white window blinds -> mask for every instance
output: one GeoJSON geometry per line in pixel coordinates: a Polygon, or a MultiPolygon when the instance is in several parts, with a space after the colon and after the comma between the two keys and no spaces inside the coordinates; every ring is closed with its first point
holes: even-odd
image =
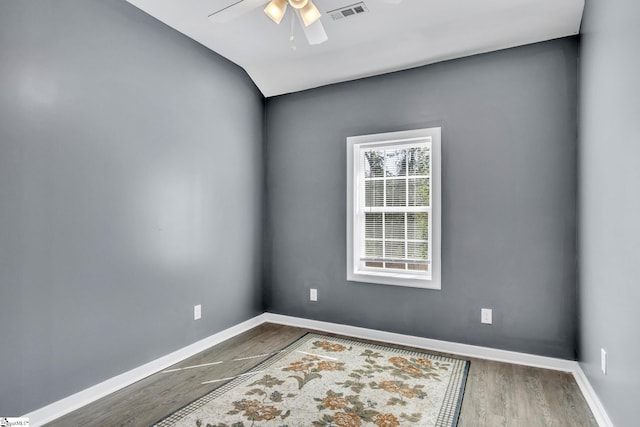
{"type": "Polygon", "coordinates": [[[358,171],[358,205],[356,211],[358,227],[358,255],[361,269],[399,272],[403,271],[430,276],[431,251],[430,238],[431,204],[430,177],[431,167],[431,138],[423,138],[412,142],[377,144],[373,147],[361,146],[357,153],[358,171]]]}

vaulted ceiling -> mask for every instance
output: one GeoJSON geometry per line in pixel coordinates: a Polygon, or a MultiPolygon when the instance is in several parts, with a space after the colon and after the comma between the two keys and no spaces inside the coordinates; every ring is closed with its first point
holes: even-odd
{"type": "Polygon", "coordinates": [[[573,35],[579,32],[585,0],[374,0],[363,0],[365,12],[334,20],[329,12],[361,2],[357,0],[313,0],[322,14],[320,21],[328,37],[326,42],[316,45],[308,44],[299,21],[290,9],[278,26],[262,12],[269,0],[127,0],[132,4],[244,68],[265,96],[272,96],[423,65],[460,57],[573,35]],[[212,22],[209,16],[228,7],[239,7],[244,2],[251,2],[250,11],[225,23],[212,22]],[[295,50],[289,39],[293,33],[295,50]]]}

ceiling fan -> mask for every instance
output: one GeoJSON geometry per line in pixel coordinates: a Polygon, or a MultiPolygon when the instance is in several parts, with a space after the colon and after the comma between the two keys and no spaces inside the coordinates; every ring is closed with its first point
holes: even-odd
{"type": "MultiPolygon", "coordinates": [[[[321,44],[329,39],[320,20],[321,14],[313,2],[313,0],[234,0],[233,3],[209,15],[209,19],[213,22],[218,23],[223,23],[232,21],[256,8],[268,3],[264,10],[265,14],[276,24],[280,24],[286,12],[288,4],[290,5],[302,24],[301,26],[309,44],[314,45],[321,44]]],[[[391,4],[398,4],[403,0],[377,0],[391,4]]]]}

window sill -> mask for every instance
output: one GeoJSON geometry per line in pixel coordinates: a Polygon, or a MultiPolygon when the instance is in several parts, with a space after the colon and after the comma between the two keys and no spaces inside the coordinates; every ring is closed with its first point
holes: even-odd
{"type": "Polygon", "coordinates": [[[379,273],[371,274],[373,273],[354,272],[347,275],[347,281],[354,282],[370,283],[386,285],[417,288],[439,290],[441,289],[441,285],[439,281],[418,276],[379,273]]]}

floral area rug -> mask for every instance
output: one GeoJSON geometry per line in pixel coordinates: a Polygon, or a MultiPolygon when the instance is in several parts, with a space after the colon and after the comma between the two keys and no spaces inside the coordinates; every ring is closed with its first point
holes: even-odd
{"type": "Polygon", "coordinates": [[[314,426],[357,427],[361,426],[382,427],[408,426],[423,427],[431,426],[448,427],[457,425],[469,365],[468,361],[315,334],[308,334],[259,365],[160,421],[156,426],[223,427],[285,427],[314,426]]]}

